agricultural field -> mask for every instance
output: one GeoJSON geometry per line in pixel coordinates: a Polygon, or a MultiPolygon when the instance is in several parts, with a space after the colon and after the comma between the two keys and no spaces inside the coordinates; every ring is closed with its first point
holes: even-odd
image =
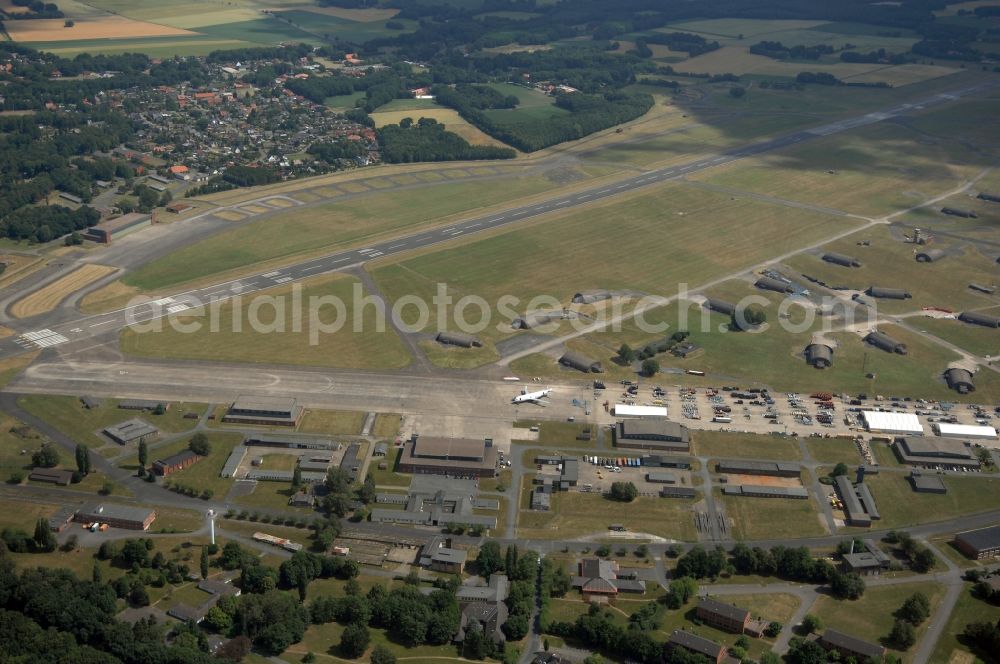
{"type": "Polygon", "coordinates": [[[741,496],[723,496],[719,490],[716,496],[716,501],[721,501],[725,508],[725,512],[732,525],[733,537],[743,540],[807,537],[828,534],[815,501],[811,495],[807,500],[761,498],[741,496]]]}
{"type": "Polygon", "coordinates": [[[441,224],[448,217],[549,190],[555,185],[543,178],[513,177],[481,182],[458,182],[407,190],[372,194],[364,197],[302,209],[290,209],[262,220],[243,224],[147,263],[125,279],[126,284],[145,289],[161,288],[248,265],[309,252],[317,253],[353,243],[370,241],[389,232],[416,228],[430,223],[441,224]]]}
{"type": "MultiPolygon", "coordinates": [[[[820,280],[832,287],[862,291],[872,285],[905,289],[913,295],[912,299],[905,300],[865,299],[875,303],[879,312],[893,314],[917,311],[924,307],[936,307],[958,312],[965,310],[1000,306],[1000,298],[979,293],[968,288],[969,282],[986,281],[996,272],[995,262],[966,243],[938,237],[930,246],[920,246],[905,242],[900,231],[883,226],[876,226],[825,245],[813,252],[796,256],[783,262],[798,272],[820,280]],[[821,260],[825,252],[841,253],[857,258],[862,264],[860,268],[843,267],[821,260]],[[916,254],[931,249],[942,249],[948,254],[945,258],[929,263],[916,261],[916,254]]],[[[922,319],[915,319],[914,324],[922,324],[922,319]]]]}
{"type": "MultiPolygon", "coordinates": [[[[274,17],[273,12],[302,5],[301,0],[268,2],[253,0],[209,0],[201,4],[184,0],[166,3],[149,0],[95,0],[87,4],[73,0],[64,0],[58,7],[76,24],[72,27],[64,27],[64,19],[45,19],[26,21],[11,21],[7,27],[12,39],[68,57],[81,53],[105,53],[142,52],[152,57],[176,55],[204,55],[214,50],[277,44],[284,41],[313,43],[321,40],[322,34],[305,24],[300,27],[274,17]]],[[[362,33],[377,36],[394,33],[384,28],[384,21],[368,22],[305,11],[300,13],[338,34],[362,33]]]]}
{"type": "MultiPolygon", "coordinates": [[[[733,270],[745,270],[757,262],[805,241],[804,237],[817,232],[829,233],[852,222],[809,211],[791,210],[754,201],[733,201],[730,196],[700,190],[680,184],[671,184],[622,196],[613,203],[596,203],[586,210],[555,213],[546,224],[532,223],[482,239],[471,239],[456,247],[433,251],[418,257],[374,265],[371,270],[383,293],[393,301],[406,294],[431,297],[442,282],[455,299],[473,294],[495,303],[502,294],[521,298],[513,307],[521,314],[533,297],[543,295],[564,302],[577,290],[601,288],[670,296],[679,283],[698,284],[733,270]],[[736,246],[726,238],[733,225],[753,230],[753,236],[736,246]],[[614,229],[615,242],[608,244],[609,229],[614,229]],[[671,250],[680,245],[687,249],[679,254],[671,250]]],[[[477,334],[485,339],[508,333],[509,319],[493,322],[477,334]]]]}
{"type": "MultiPolygon", "coordinates": [[[[561,492],[553,494],[551,512],[521,512],[518,521],[517,534],[519,538],[566,539],[587,535],[607,533],[607,526],[612,523],[623,523],[630,531],[685,541],[693,541],[696,537],[690,501],[649,497],[638,497],[627,506],[598,494],[575,492],[561,492]]],[[[524,481],[530,487],[530,481],[524,481]]]]}
{"type": "Polygon", "coordinates": [[[779,197],[868,216],[878,216],[909,209],[959,186],[991,164],[989,156],[965,141],[992,143],[998,140],[996,127],[987,118],[986,105],[972,102],[956,107],[912,117],[906,124],[878,124],[847,133],[813,140],[801,145],[697,174],[692,178],[733,189],[779,197]],[[943,124],[950,121],[956,126],[948,130],[943,124]]]}
{"type": "MultiPolygon", "coordinates": [[[[930,601],[932,616],[946,591],[940,583],[925,581],[877,587],[869,587],[861,599],[853,601],[835,599],[831,596],[821,595],[810,611],[819,617],[825,627],[832,628],[868,641],[877,643],[888,635],[895,619],[894,614],[908,597],[916,592],[924,592],[930,601]]],[[[925,622],[915,629],[918,643],[929,626],[929,621],[925,622]]],[[[901,653],[890,649],[891,653],[901,656],[905,663],[911,660],[914,650],[901,653]]]]}
{"type": "MultiPolygon", "coordinates": [[[[343,320],[342,329],[332,333],[322,333],[317,325],[313,331],[305,313],[296,325],[294,305],[280,304],[280,313],[270,306],[264,307],[256,330],[250,324],[250,310],[239,303],[227,302],[220,308],[217,333],[212,331],[206,320],[184,315],[178,319],[180,323],[203,323],[197,331],[185,333],[168,324],[162,330],[142,332],[128,329],[121,334],[122,351],[133,356],[243,363],[256,363],[353,368],[393,369],[407,366],[410,362],[409,354],[395,333],[388,327],[377,333],[375,307],[366,307],[360,319],[352,306],[357,279],[336,275],[307,281],[301,285],[302,312],[310,298],[332,296],[344,304],[343,314],[333,305],[323,306],[316,312],[320,325],[331,326],[343,320]],[[311,340],[310,334],[315,334],[315,342],[311,340]]],[[[299,285],[278,287],[264,291],[256,296],[274,296],[279,303],[292,298],[299,285]]]]}
{"type": "MultiPolygon", "coordinates": [[[[394,36],[415,30],[418,22],[408,19],[399,19],[395,21],[403,26],[403,30],[394,30],[386,27],[384,18],[372,18],[368,20],[349,18],[343,9],[335,13],[322,10],[339,8],[324,8],[307,6],[301,9],[291,9],[278,11],[274,13],[280,19],[312,34],[335,39],[348,40],[354,43],[361,43],[374,39],[394,36]]],[[[377,17],[392,13],[396,10],[372,9],[369,17],[377,17]]],[[[363,16],[359,12],[353,16],[363,16]]]]}
{"type": "Polygon", "coordinates": [[[73,41],[119,39],[125,38],[189,36],[194,33],[178,28],[134,20],[119,16],[106,16],[94,20],[86,19],[76,20],[74,27],[64,27],[64,19],[42,19],[10,21],[4,26],[12,40],[25,43],[73,41]]]}
{"type": "MultiPolygon", "coordinates": [[[[699,19],[677,22],[656,31],[669,32],[677,30],[699,34],[724,46],[747,46],[762,41],[779,41],[788,46],[800,45],[811,46],[826,44],[838,49],[849,43],[855,46],[854,50],[865,52],[882,48],[892,52],[907,51],[920,38],[917,34],[901,29],[899,37],[893,37],[877,34],[886,30],[872,25],[803,20],[736,19],[724,18],[720,19],[699,19]]],[[[803,67],[811,66],[813,61],[799,63],[803,67]]]]}
{"type": "Polygon", "coordinates": [[[115,272],[117,268],[93,264],[88,264],[81,267],[35,291],[12,305],[9,313],[16,318],[26,318],[48,312],[52,310],[67,297],[87,286],[115,272]]]}

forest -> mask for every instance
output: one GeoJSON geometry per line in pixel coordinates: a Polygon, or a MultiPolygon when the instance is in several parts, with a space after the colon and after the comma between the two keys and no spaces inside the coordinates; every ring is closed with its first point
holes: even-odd
{"type": "Polygon", "coordinates": [[[387,125],[378,130],[378,135],[383,161],[390,163],[404,163],[428,161],[503,159],[515,158],[516,154],[512,149],[493,146],[471,145],[463,138],[452,132],[447,131],[445,125],[430,118],[420,118],[415,124],[411,118],[405,118],[397,125],[387,125]]]}

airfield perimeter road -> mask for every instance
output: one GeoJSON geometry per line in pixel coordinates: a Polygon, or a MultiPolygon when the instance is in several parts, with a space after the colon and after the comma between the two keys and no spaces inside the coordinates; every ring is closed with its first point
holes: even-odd
{"type": "Polygon", "coordinates": [[[34,350],[88,339],[122,329],[130,325],[180,313],[193,307],[252,293],[322,274],[358,266],[370,260],[422,248],[553,212],[587,204],[657,183],[680,178],[700,171],[797,144],[815,138],[834,134],[883,121],[905,113],[943,104],[1000,87],[1000,82],[989,82],[934,95],[922,101],[901,104],[878,111],[710,155],[691,162],[650,171],[609,184],[531,205],[510,208],[506,211],[469,219],[443,228],[424,231],[374,244],[368,247],[336,253],[277,269],[181,293],[107,313],[65,320],[65,312],[56,311],[31,320],[35,329],[0,340],[0,359],[34,350]]]}

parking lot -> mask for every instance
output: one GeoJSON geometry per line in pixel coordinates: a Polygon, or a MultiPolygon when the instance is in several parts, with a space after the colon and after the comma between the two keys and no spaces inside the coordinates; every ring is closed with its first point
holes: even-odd
{"type": "MultiPolygon", "coordinates": [[[[647,481],[647,473],[671,473],[675,479],[674,485],[685,486],[692,486],[692,473],[686,470],[634,465],[626,465],[630,459],[637,464],[642,456],[633,450],[629,455],[611,457],[599,455],[597,452],[581,457],[579,467],[579,480],[577,486],[571,490],[586,492],[605,493],[609,491],[613,482],[620,481],[635,483],[640,495],[657,496],[664,483],[647,481]],[[597,463],[592,462],[596,455],[597,463]]],[[[542,464],[540,469],[536,469],[536,475],[541,478],[550,477],[555,481],[559,476],[558,466],[542,464]]]]}
{"type": "Polygon", "coordinates": [[[829,436],[866,434],[859,414],[866,409],[917,414],[928,435],[933,435],[931,424],[942,422],[969,424],[993,425],[993,419],[1000,416],[989,407],[926,400],[894,395],[845,395],[819,391],[807,394],[770,392],[763,388],[743,388],[736,386],[697,388],[648,384],[622,384],[610,383],[602,390],[595,390],[595,400],[608,405],[595,411],[600,424],[611,424],[616,420],[612,412],[615,403],[632,405],[663,406],[668,409],[668,417],[693,429],[724,430],[766,434],[778,433],[802,436],[829,436]]]}

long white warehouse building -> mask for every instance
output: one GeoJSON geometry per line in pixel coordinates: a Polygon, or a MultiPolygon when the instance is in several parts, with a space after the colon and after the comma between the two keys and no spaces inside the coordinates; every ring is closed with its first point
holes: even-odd
{"type": "Polygon", "coordinates": [[[622,404],[616,404],[614,408],[614,416],[624,418],[640,417],[647,418],[664,418],[668,417],[668,409],[664,406],[650,406],[622,404]]]}
{"type": "Polygon", "coordinates": [[[902,413],[871,411],[863,411],[861,415],[867,430],[871,432],[904,435],[924,435],[924,429],[916,415],[911,413],[902,413]]]}
{"type": "Polygon", "coordinates": [[[947,437],[971,439],[990,439],[995,440],[997,437],[997,430],[991,426],[952,424],[942,422],[933,425],[939,435],[943,437],[947,437]]]}

